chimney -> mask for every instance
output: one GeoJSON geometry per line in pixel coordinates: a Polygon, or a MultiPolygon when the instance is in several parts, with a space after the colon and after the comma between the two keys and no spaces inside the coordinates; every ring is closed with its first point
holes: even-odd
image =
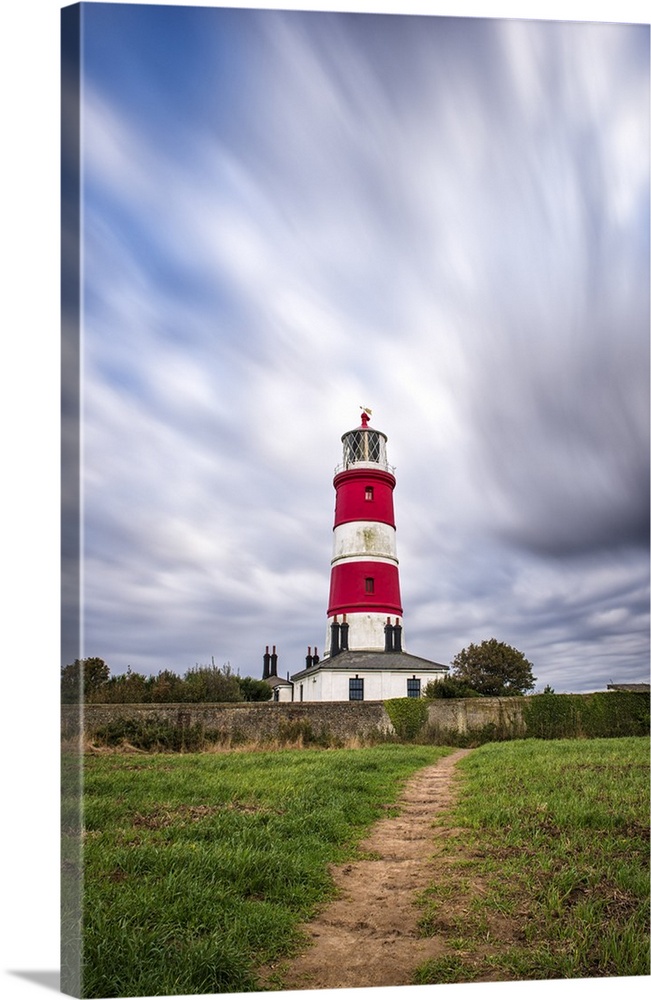
{"type": "Polygon", "coordinates": [[[311,654],[311,648],[309,645],[307,648],[308,651],[305,660],[306,665],[306,669],[309,669],[313,664],[313,658],[311,654]]]}
{"type": "Polygon", "coordinates": [[[402,627],[399,623],[399,620],[396,618],[395,624],[393,630],[393,637],[394,635],[393,643],[394,651],[398,652],[402,651],[401,639],[402,627]]]}
{"type": "Polygon", "coordinates": [[[263,672],[262,679],[264,680],[268,679],[269,675],[270,658],[269,649],[270,647],[266,646],[266,650],[263,659],[263,672]]]}
{"type": "Polygon", "coordinates": [[[314,665],[318,664],[319,660],[318,652],[316,646],[314,650],[313,661],[313,665],[314,665]]]}
{"type": "Polygon", "coordinates": [[[331,640],[330,655],[333,657],[339,654],[340,650],[340,626],[336,614],[331,625],[331,640]]]}
{"type": "Polygon", "coordinates": [[[348,635],[349,625],[346,619],[346,614],[343,615],[343,620],[340,627],[340,648],[341,652],[348,651],[348,635]]]}
{"type": "Polygon", "coordinates": [[[275,644],[272,648],[270,671],[270,676],[277,676],[277,660],[276,647],[275,644]]]}

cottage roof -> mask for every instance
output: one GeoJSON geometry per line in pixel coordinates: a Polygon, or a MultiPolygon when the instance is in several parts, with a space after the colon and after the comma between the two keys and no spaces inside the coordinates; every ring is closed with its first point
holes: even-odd
{"type": "Polygon", "coordinates": [[[651,690],[651,685],[647,683],[615,683],[607,685],[607,690],[640,693],[649,693],[651,690]]]}
{"type": "Polygon", "coordinates": [[[403,652],[357,651],[345,651],[335,656],[327,657],[321,660],[314,666],[305,669],[292,675],[292,681],[303,679],[316,673],[323,669],[351,672],[368,671],[376,672],[383,671],[402,671],[406,674],[427,671],[439,672],[449,670],[448,666],[427,659],[403,652]]]}
{"type": "Polygon", "coordinates": [[[294,687],[291,681],[285,678],[280,677],[276,675],[271,675],[265,679],[264,677],[265,682],[269,684],[272,688],[281,686],[288,687],[294,687]]]}

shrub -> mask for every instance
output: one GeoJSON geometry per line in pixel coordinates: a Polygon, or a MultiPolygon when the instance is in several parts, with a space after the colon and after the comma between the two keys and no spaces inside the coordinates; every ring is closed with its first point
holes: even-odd
{"type": "Polygon", "coordinates": [[[281,719],[278,724],[277,733],[277,738],[280,743],[295,744],[306,746],[316,746],[324,748],[341,745],[341,740],[337,740],[323,726],[317,733],[307,719],[301,718],[297,719],[281,719]]]}
{"type": "Polygon", "coordinates": [[[647,735],[649,730],[649,695],[635,692],[596,692],[588,695],[546,694],[534,695],[527,699],[524,710],[527,737],[547,739],[582,737],[591,738],[647,735]]]}
{"type": "Polygon", "coordinates": [[[517,738],[501,723],[490,722],[479,728],[471,728],[461,731],[455,728],[433,729],[428,727],[427,734],[427,741],[435,745],[462,748],[475,748],[487,743],[501,742],[517,738]]]}
{"type": "Polygon", "coordinates": [[[248,676],[243,678],[237,678],[242,698],[248,702],[268,701],[272,698],[273,692],[271,686],[264,680],[254,679],[248,676]]]}
{"type": "Polygon", "coordinates": [[[406,741],[413,740],[419,735],[426,725],[428,717],[427,705],[425,700],[405,697],[386,700],[384,706],[398,737],[406,741]]]}
{"type": "MultiPolygon", "coordinates": [[[[238,702],[244,700],[240,679],[233,674],[229,665],[225,664],[223,668],[198,664],[187,671],[182,678],[170,669],[159,671],[157,675],[145,675],[128,668],[125,673],[109,677],[109,668],[98,657],[83,661],[77,661],[62,670],[62,702],[75,704],[79,699],[81,667],[83,667],[85,701],[90,703],[127,704],[223,702],[238,702]]],[[[272,693],[268,684],[246,678],[256,695],[246,700],[262,700],[270,698],[272,693]]]]}
{"type": "Polygon", "coordinates": [[[207,730],[199,722],[188,726],[171,723],[167,720],[118,718],[98,727],[92,732],[92,737],[96,742],[108,746],[117,746],[125,744],[144,751],[190,752],[202,749],[205,745],[219,741],[222,734],[216,730],[207,730]]]}
{"type": "Polygon", "coordinates": [[[480,697],[479,692],[475,690],[454,676],[449,676],[439,680],[428,682],[424,690],[424,697],[428,699],[480,697]]]}
{"type": "Polygon", "coordinates": [[[186,702],[235,702],[243,700],[238,679],[226,668],[222,670],[213,666],[204,666],[198,665],[185,672],[181,701],[186,702]]]}

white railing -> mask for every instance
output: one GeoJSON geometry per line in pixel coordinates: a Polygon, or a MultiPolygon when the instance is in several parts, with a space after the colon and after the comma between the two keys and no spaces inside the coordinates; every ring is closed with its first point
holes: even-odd
{"type": "Polygon", "coordinates": [[[336,466],[334,470],[334,474],[353,468],[366,468],[373,469],[380,468],[392,474],[395,474],[395,467],[385,461],[379,462],[355,461],[349,461],[347,462],[343,462],[336,466]]]}

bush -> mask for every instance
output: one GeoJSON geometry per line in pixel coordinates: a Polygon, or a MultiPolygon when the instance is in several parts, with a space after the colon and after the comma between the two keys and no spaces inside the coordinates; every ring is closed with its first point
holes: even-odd
{"type": "MultiPolygon", "coordinates": [[[[182,678],[171,670],[162,670],[156,675],[145,675],[129,669],[124,673],[108,677],[108,666],[105,679],[91,687],[85,682],[85,700],[90,703],[120,704],[196,703],[205,702],[216,703],[244,701],[240,678],[232,674],[229,664],[222,667],[198,665],[188,670],[182,678]]],[[[74,702],[78,701],[78,688],[73,687],[74,676],[72,664],[62,674],[62,701],[74,702]]],[[[245,678],[255,687],[262,684],[257,697],[246,700],[260,700],[271,697],[271,690],[268,684],[245,678]]],[[[86,667],[84,677],[88,671],[86,667]]]]}
{"type": "Polygon", "coordinates": [[[386,700],[384,706],[397,735],[402,740],[407,741],[414,740],[426,726],[428,715],[426,700],[406,697],[386,700]]]}
{"type": "Polygon", "coordinates": [[[547,694],[534,695],[527,699],[524,711],[527,737],[549,739],[581,737],[586,738],[632,736],[643,736],[649,733],[649,695],[635,692],[597,692],[589,695],[547,694]]]}
{"type": "Polygon", "coordinates": [[[471,728],[461,731],[455,728],[437,729],[427,729],[427,741],[435,745],[462,748],[475,748],[487,743],[502,742],[518,738],[502,723],[488,722],[483,727],[471,728]]]}
{"type": "Polygon", "coordinates": [[[237,678],[237,680],[243,700],[249,702],[269,701],[272,697],[273,691],[270,685],[264,680],[255,679],[247,676],[243,678],[237,678]]]}
{"type": "Polygon", "coordinates": [[[243,699],[237,677],[232,674],[229,669],[224,668],[223,670],[213,666],[198,666],[185,672],[181,701],[186,702],[212,702],[217,703],[242,701],[243,699]]]}
{"type": "Polygon", "coordinates": [[[424,697],[427,699],[480,697],[479,692],[470,687],[466,684],[453,676],[449,676],[443,679],[428,682],[424,690],[424,697]]]}
{"type": "Polygon", "coordinates": [[[96,742],[108,746],[119,746],[125,744],[144,751],[188,752],[201,750],[208,744],[218,742],[222,734],[215,730],[206,730],[199,722],[188,726],[154,718],[144,719],[119,718],[98,727],[92,732],[92,737],[96,742]]]}
{"type": "Polygon", "coordinates": [[[277,738],[280,743],[327,748],[341,745],[341,741],[333,737],[325,728],[315,731],[308,719],[300,718],[298,719],[281,719],[278,724],[277,733],[277,738]]]}

